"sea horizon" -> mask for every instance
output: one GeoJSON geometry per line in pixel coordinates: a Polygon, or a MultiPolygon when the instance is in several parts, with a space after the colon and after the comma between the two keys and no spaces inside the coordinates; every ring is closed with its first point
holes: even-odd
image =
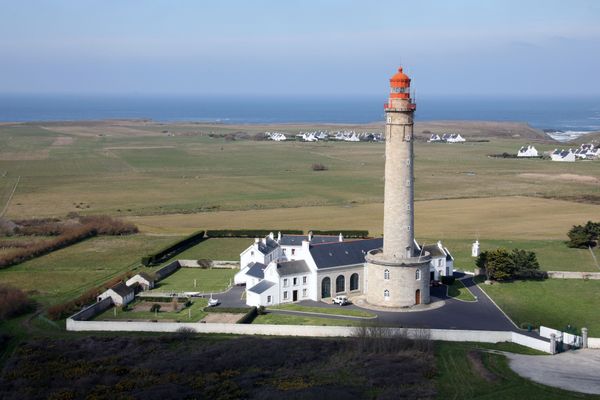
{"type": "MultiPolygon", "coordinates": [[[[39,122],[126,119],[150,120],[158,122],[194,122],[236,124],[280,124],[296,123],[367,124],[383,121],[385,96],[322,96],[228,96],[224,95],[202,96],[180,95],[96,95],[52,94],[2,94],[0,98],[0,122],[39,122]]],[[[546,97],[464,96],[421,96],[417,98],[417,110],[415,119],[419,121],[493,121],[526,123],[533,127],[544,131],[558,140],[569,140],[593,131],[600,131],[600,97],[572,97],[550,98],[546,97]]]]}

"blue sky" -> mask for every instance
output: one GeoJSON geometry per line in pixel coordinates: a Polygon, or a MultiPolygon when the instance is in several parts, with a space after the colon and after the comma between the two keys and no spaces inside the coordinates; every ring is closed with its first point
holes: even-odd
{"type": "Polygon", "coordinates": [[[418,95],[519,95],[600,96],[600,1],[432,1],[340,1],[336,0],[306,1],[170,1],[83,0],[61,1],[0,0],[0,93],[31,93],[221,95],[377,95],[387,90],[387,80],[401,62],[411,75],[418,95]]]}

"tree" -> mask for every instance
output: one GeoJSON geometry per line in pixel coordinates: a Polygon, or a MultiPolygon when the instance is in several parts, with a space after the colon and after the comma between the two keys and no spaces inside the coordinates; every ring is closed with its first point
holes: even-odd
{"type": "Polygon", "coordinates": [[[480,254],[475,262],[477,266],[485,271],[488,279],[498,280],[515,279],[543,279],[547,278],[547,273],[540,270],[540,266],[535,253],[533,252],[521,249],[514,249],[510,252],[502,247],[492,251],[485,251],[480,254]]]}
{"type": "Polygon", "coordinates": [[[509,251],[503,248],[499,248],[495,250],[489,251],[487,255],[487,262],[486,271],[488,278],[496,280],[501,280],[510,279],[513,275],[515,271],[514,264],[509,251]]]}
{"type": "Polygon", "coordinates": [[[600,237],[600,222],[595,222],[589,221],[584,225],[574,225],[571,229],[567,234],[570,240],[567,243],[568,247],[575,248],[584,248],[596,246],[598,241],[600,237]]]}

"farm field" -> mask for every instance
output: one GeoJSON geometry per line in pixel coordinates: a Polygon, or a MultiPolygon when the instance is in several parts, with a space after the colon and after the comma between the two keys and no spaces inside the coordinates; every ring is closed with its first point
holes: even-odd
{"type": "Polygon", "coordinates": [[[41,257],[4,269],[0,269],[0,282],[10,284],[28,292],[32,298],[46,306],[62,302],[76,297],[87,290],[101,284],[113,277],[132,269],[139,263],[140,257],[148,252],[158,249],[173,241],[174,237],[147,236],[138,234],[129,236],[105,236],[92,238],[41,257]]]}
{"type": "Polygon", "coordinates": [[[481,284],[479,285],[513,320],[517,325],[528,324],[535,326],[543,325],[557,329],[564,329],[568,324],[578,329],[588,327],[590,337],[600,337],[600,318],[598,318],[598,309],[600,309],[600,281],[594,280],[559,279],[548,279],[543,281],[518,281],[488,285],[481,284]]]}
{"type": "Polygon", "coordinates": [[[194,292],[210,293],[212,292],[216,293],[225,291],[228,287],[238,269],[229,269],[225,268],[221,269],[181,268],[176,271],[176,272],[157,283],[155,287],[149,292],[171,293],[194,292]]]}
{"type": "Polygon", "coordinates": [[[179,303],[179,307],[178,311],[173,311],[171,303],[155,303],[161,306],[161,310],[157,312],[153,312],[145,309],[150,307],[154,302],[149,302],[136,300],[129,305],[132,310],[124,311],[117,307],[113,307],[95,317],[94,320],[140,320],[149,321],[154,320],[166,322],[173,322],[177,321],[186,322],[198,322],[208,314],[202,310],[207,306],[208,300],[201,298],[196,298],[192,300],[192,305],[186,308],[183,303],[179,303]],[[141,307],[145,310],[136,310],[136,307],[141,307]]]}

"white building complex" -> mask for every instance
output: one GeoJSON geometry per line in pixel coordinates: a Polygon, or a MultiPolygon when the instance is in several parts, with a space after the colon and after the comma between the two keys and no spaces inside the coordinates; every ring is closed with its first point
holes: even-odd
{"type": "Polygon", "coordinates": [[[517,154],[517,157],[538,157],[538,152],[536,148],[531,145],[527,145],[520,148],[517,154]]]}
{"type": "MultiPolygon", "coordinates": [[[[341,236],[303,235],[272,234],[264,238],[258,239],[240,254],[241,269],[234,278],[235,285],[246,284],[246,303],[250,306],[267,306],[306,300],[322,301],[338,295],[352,296],[366,294],[368,287],[365,271],[365,257],[368,252],[382,247],[384,239],[345,239],[341,236]]],[[[429,277],[422,278],[428,285],[430,280],[439,280],[443,276],[451,276],[454,271],[453,264],[454,260],[449,250],[440,243],[422,246],[414,242],[415,249],[420,253],[429,253],[431,259],[429,263],[429,277]]],[[[389,269],[386,274],[388,279],[392,278],[393,270],[389,269]]]]}

